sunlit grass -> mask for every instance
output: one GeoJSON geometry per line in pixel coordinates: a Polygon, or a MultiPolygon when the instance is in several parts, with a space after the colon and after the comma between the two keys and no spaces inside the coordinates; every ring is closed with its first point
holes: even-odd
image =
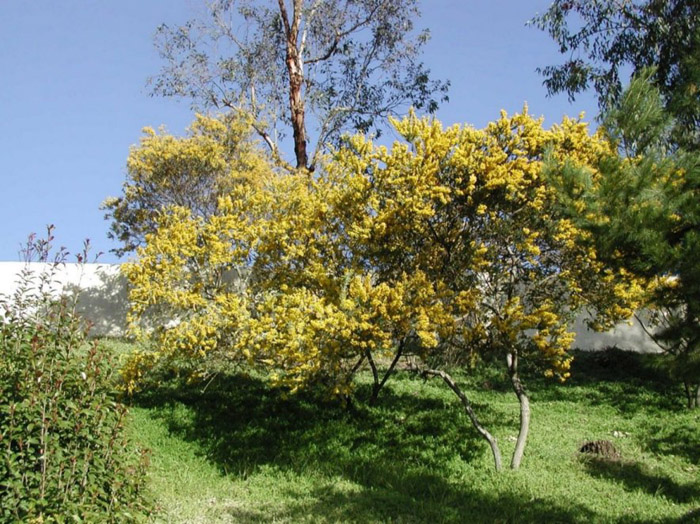
{"type": "MultiPolygon", "coordinates": [[[[366,382],[359,387],[354,410],[347,411],[341,404],[303,395],[286,397],[253,376],[222,376],[207,387],[169,384],[136,398],[132,409],[131,430],[135,439],[152,450],[150,488],[157,505],[154,522],[675,522],[700,509],[700,413],[684,410],[680,393],[673,384],[651,380],[648,368],[626,361],[626,355],[611,361],[582,357],[569,384],[550,383],[534,374],[528,378],[533,401],[532,431],[521,471],[494,474],[488,446],[477,436],[452,393],[439,381],[423,381],[404,373],[391,379],[374,408],[360,401],[370,393],[366,382]],[[610,439],[621,452],[622,460],[613,462],[580,458],[577,450],[585,440],[610,439]]],[[[459,375],[484,423],[496,434],[505,456],[512,450],[518,422],[517,402],[497,370],[491,368],[476,375],[459,375]]]]}

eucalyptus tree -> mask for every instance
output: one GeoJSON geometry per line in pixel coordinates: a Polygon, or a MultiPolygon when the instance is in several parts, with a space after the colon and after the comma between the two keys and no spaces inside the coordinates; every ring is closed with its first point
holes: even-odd
{"type": "Polygon", "coordinates": [[[445,100],[448,83],[429,79],[429,72],[419,60],[420,51],[429,38],[428,30],[414,31],[414,21],[420,14],[415,0],[215,0],[206,5],[206,14],[176,27],[161,24],[156,33],[156,46],[165,63],[159,74],[151,79],[154,94],[186,97],[199,109],[215,108],[241,111],[254,116],[254,128],[278,161],[283,161],[279,143],[291,132],[296,168],[314,169],[322,152],[346,131],[380,132],[387,116],[394,115],[410,106],[432,112],[445,100]]]}
{"type": "Polygon", "coordinates": [[[674,139],[685,146],[700,147],[700,136],[698,129],[700,122],[700,5],[696,0],[555,0],[545,12],[536,16],[530,23],[547,32],[559,47],[559,51],[567,57],[562,64],[545,66],[539,70],[545,78],[544,84],[550,94],[567,93],[571,100],[579,93],[592,87],[598,96],[601,109],[610,110],[620,99],[628,74],[639,74],[644,68],[655,67],[650,80],[660,91],[666,108],[675,118],[674,139]]]}

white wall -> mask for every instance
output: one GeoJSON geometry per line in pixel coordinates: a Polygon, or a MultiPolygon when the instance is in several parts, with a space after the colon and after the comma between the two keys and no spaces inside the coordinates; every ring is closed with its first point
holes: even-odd
{"type": "MultiPolygon", "coordinates": [[[[91,332],[94,335],[120,336],[125,334],[126,316],[128,309],[128,299],[125,281],[119,272],[119,265],[111,264],[87,264],[65,263],[57,267],[53,275],[53,284],[52,289],[54,293],[76,293],[79,289],[77,308],[80,313],[93,324],[91,332]]],[[[0,294],[10,295],[17,289],[19,275],[25,267],[29,267],[34,274],[39,274],[50,269],[50,264],[34,263],[26,264],[22,262],[0,262],[0,294]]]]}
{"type": "Polygon", "coordinates": [[[582,316],[574,322],[573,329],[576,333],[576,338],[573,345],[574,348],[586,350],[599,350],[615,346],[620,349],[645,353],[654,353],[661,350],[644,331],[637,320],[621,323],[617,325],[611,330],[604,332],[596,332],[587,327],[582,316]]]}
{"type": "MultiPolygon", "coordinates": [[[[56,273],[56,290],[72,292],[80,290],[78,308],[82,315],[94,324],[92,333],[98,335],[120,336],[125,334],[128,300],[125,281],[119,272],[119,264],[81,264],[67,263],[62,265],[56,273]]],[[[602,333],[595,332],[587,328],[582,317],[573,324],[577,335],[573,347],[588,350],[596,350],[614,346],[626,350],[645,352],[657,352],[658,348],[637,323],[621,323],[612,330],[602,333]]],[[[18,275],[26,265],[20,262],[0,262],[0,294],[10,295],[16,288],[18,275]]],[[[31,263],[31,271],[40,272],[47,269],[47,264],[31,263]]]]}

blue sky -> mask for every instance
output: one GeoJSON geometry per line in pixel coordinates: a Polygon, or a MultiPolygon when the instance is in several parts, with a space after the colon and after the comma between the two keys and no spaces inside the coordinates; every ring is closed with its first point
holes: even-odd
{"type": "MultiPolygon", "coordinates": [[[[150,97],[145,80],[162,66],[151,41],[156,27],[163,22],[173,25],[184,22],[200,10],[204,0],[1,0],[0,7],[0,146],[3,160],[0,169],[0,261],[18,260],[19,247],[30,232],[42,232],[47,224],[55,224],[56,243],[78,253],[85,238],[89,238],[95,252],[103,251],[100,262],[117,261],[108,251],[116,246],[107,239],[108,224],[98,206],[107,196],[118,195],[125,176],[125,162],[129,147],[138,141],[142,127],[165,125],[173,134],[182,134],[193,117],[187,101],[150,97]]],[[[467,122],[479,128],[498,116],[499,110],[519,111],[527,101],[531,113],[544,116],[547,125],[560,121],[563,115],[577,116],[583,110],[592,121],[597,111],[593,98],[586,94],[570,105],[565,96],[548,98],[535,68],[559,62],[556,46],[542,31],[525,26],[526,21],[547,8],[550,0],[422,0],[423,17],[416,25],[430,29],[432,37],[422,58],[436,78],[451,80],[450,100],[436,115],[446,124],[467,122]]]]}

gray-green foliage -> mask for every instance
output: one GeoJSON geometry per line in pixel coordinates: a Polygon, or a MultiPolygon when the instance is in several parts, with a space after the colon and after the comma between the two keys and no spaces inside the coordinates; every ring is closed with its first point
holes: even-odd
{"type": "Polygon", "coordinates": [[[297,0],[291,1],[251,0],[218,0],[207,3],[205,14],[178,27],[161,25],[156,32],[156,45],[166,65],[152,81],[154,94],[189,97],[197,108],[227,108],[244,111],[254,116],[256,131],[277,155],[279,140],[293,133],[297,167],[314,167],[319,153],[329,144],[337,141],[343,132],[380,130],[387,117],[412,105],[433,112],[444,97],[449,84],[432,80],[418,57],[429,33],[414,31],[414,21],[419,15],[416,0],[297,0]],[[311,139],[308,154],[305,143],[311,139]]]}
{"type": "Polygon", "coordinates": [[[566,59],[562,64],[545,66],[538,71],[545,77],[544,84],[550,94],[567,93],[571,100],[576,94],[591,88],[595,90],[602,110],[609,110],[619,101],[629,71],[636,74],[649,67],[656,67],[650,79],[662,95],[665,107],[675,118],[674,134],[677,141],[696,147],[700,146],[700,89],[700,4],[694,0],[555,0],[545,12],[535,17],[530,23],[549,33],[566,59]]]}
{"type": "MultiPolygon", "coordinates": [[[[126,409],[115,400],[113,386],[115,367],[109,356],[96,342],[87,340],[84,322],[75,314],[73,301],[65,297],[57,297],[53,290],[56,271],[61,262],[60,257],[45,266],[39,275],[28,265],[20,276],[17,290],[12,296],[0,297],[0,306],[4,319],[0,324],[0,490],[0,522],[127,522],[138,520],[146,508],[141,493],[145,475],[145,455],[129,445],[124,436],[126,409]]],[[[49,246],[48,241],[32,241],[27,248],[45,262],[49,246]]]]}

